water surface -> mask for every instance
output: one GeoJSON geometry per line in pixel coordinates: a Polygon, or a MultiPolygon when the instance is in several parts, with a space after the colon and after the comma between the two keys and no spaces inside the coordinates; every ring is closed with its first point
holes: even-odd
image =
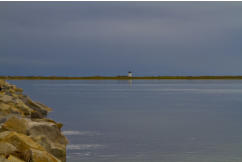
{"type": "Polygon", "coordinates": [[[63,130],[70,142],[67,148],[67,162],[75,162],[79,161],[84,162],[242,162],[242,81],[238,80],[135,80],[131,81],[125,80],[21,80],[12,80],[11,83],[23,88],[25,93],[35,100],[39,101],[53,108],[53,112],[49,114],[49,117],[64,124],[63,130]]]}

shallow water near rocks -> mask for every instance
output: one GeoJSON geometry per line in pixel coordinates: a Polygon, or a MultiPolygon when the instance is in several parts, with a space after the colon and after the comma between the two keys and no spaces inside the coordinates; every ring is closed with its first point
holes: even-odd
{"type": "Polygon", "coordinates": [[[75,162],[79,161],[84,162],[242,162],[242,80],[132,80],[134,81],[126,80],[11,80],[10,82],[24,89],[24,93],[28,95],[33,99],[41,102],[53,108],[53,112],[49,113],[49,117],[64,124],[63,132],[68,138],[70,143],[67,147],[67,162],[75,162]]]}

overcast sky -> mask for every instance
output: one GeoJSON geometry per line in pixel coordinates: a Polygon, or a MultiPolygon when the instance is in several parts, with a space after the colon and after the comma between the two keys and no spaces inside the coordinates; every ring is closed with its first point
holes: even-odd
{"type": "Polygon", "coordinates": [[[128,71],[132,71],[136,75],[242,75],[242,2],[0,2],[0,75],[59,75],[78,76],[101,75],[126,75],[128,71]]]}

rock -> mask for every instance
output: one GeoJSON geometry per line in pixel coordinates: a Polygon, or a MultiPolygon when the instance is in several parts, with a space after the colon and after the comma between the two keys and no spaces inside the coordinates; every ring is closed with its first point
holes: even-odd
{"type": "Polygon", "coordinates": [[[62,144],[66,144],[66,139],[60,132],[60,130],[55,123],[51,122],[41,121],[43,122],[37,122],[33,121],[28,123],[29,125],[29,131],[30,135],[36,136],[39,135],[44,135],[48,137],[51,141],[55,141],[62,144]]]}
{"type": "Polygon", "coordinates": [[[2,141],[0,143],[0,154],[3,154],[8,155],[15,152],[17,150],[15,146],[9,143],[2,141]]]}
{"type": "Polygon", "coordinates": [[[14,108],[11,104],[1,103],[0,101],[0,109],[1,113],[6,115],[9,114],[21,114],[21,110],[20,110],[15,107],[14,108]]]}
{"type": "Polygon", "coordinates": [[[23,162],[25,161],[21,160],[18,158],[12,155],[10,155],[7,160],[9,162],[23,162]]]}
{"type": "Polygon", "coordinates": [[[1,139],[0,142],[3,142],[8,143],[16,147],[16,150],[14,154],[15,156],[23,160],[27,161],[31,159],[35,162],[56,162],[60,161],[52,155],[45,151],[45,150],[42,146],[35,142],[29,137],[25,135],[18,133],[10,131],[6,131],[6,132],[0,134],[1,139]]]}
{"type": "Polygon", "coordinates": [[[19,133],[27,134],[27,121],[25,119],[21,118],[19,118],[14,116],[10,118],[2,125],[2,129],[4,129],[10,131],[15,131],[19,133]]]}
{"type": "Polygon", "coordinates": [[[37,111],[33,111],[32,113],[31,111],[31,118],[34,118],[32,119],[37,118],[43,118],[44,116],[44,115],[37,111]]]}
{"type": "Polygon", "coordinates": [[[22,99],[24,103],[32,109],[35,110],[35,115],[33,116],[40,118],[42,118],[47,115],[47,114],[51,109],[46,106],[40,104],[33,101],[28,97],[23,97],[22,99]],[[39,115],[36,115],[37,114],[39,115]]]}
{"type": "Polygon", "coordinates": [[[11,116],[13,117],[9,117],[7,121],[3,124],[2,125],[1,131],[15,131],[15,132],[24,134],[29,136],[36,142],[46,149],[47,151],[63,161],[65,161],[66,151],[65,147],[67,143],[67,139],[61,133],[59,126],[54,121],[47,119],[43,119],[45,120],[38,119],[37,121],[33,121],[30,119],[26,119],[19,117],[11,116]]]}
{"type": "Polygon", "coordinates": [[[10,96],[6,95],[1,95],[0,97],[0,101],[5,103],[10,102],[14,99],[10,96]]]}
{"type": "Polygon", "coordinates": [[[42,109],[46,110],[48,112],[52,111],[52,109],[41,103],[37,102],[34,103],[37,105],[42,109]]]}
{"type": "Polygon", "coordinates": [[[2,133],[0,133],[0,142],[3,141],[3,142],[7,142],[13,145],[18,149],[16,150],[20,150],[24,151],[30,149],[30,148],[44,151],[44,148],[40,145],[32,140],[30,137],[26,136],[26,135],[11,131],[6,131],[2,133]]]}
{"type": "Polygon", "coordinates": [[[44,119],[37,119],[33,120],[38,122],[39,121],[44,121],[54,123],[56,125],[57,125],[58,128],[61,129],[63,125],[62,123],[54,122],[56,121],[46,118],[42,118],[44,119]]]}
{"type": "Polygon", "coordinates": [[[51,109],[43,104],[33,101],[27,96],[23,94],[21,89],[4,81],[0,80],[0,84],[2,88],[0,92],[0,162],[21,162],[25,161],[30,162],[66,162],[66,146],[68,142],[65,136],[62,135],[61,130],[63,125],[45,117],[51,109]]]}
{"type": "Polygon", "coordinates": [[[30,108],[25,104],[24,104],[22,100],[18,99],[14,100],[15,104],[15,107],[19,109],[19,111],[20,109],[22,113],[20,113],[24,116],[30,116],[33,112],[34,114],[34,110],[33,110],[30,108]]]}
{"type": "Polygon", "coordinates": [[[41,121],[35,122],[33,121],[28,123],[29,125],[28,131],[30,136],[31,137],[38,143],[45,148],[45,149],[56,157],[62,160],[63,161],[65,161],[66,151],[65,147],[67,143],[68,143],[66,137],[61,134],[60,129],[54,122],[49,122],[45,121],[39,122],[41,121]]]}
{"type": "Polygon", "coordinates": [[[5,122],[7,120],[7,116],[2,114],[0,116],[0,127],[1,125],[1,124],[5,122]]]}
{"type": "Polygon", "coordinates": [[[25,161],[21,160],[18,158],[12,155],[5,156],[1,155],[3,156],[0,156],[0,162],[23,162],[25,161]]]}
{"type": "Polygon", "coordinates": [[[61,146],[60,144],[59,147],[56,143],[55,145],[51,145],[51,148],[50,153],[59,159],[63,162],[67,161],[66,160],[66,152],[65,147],[61,146]]]}
{"type": "Polygon", "coordinates": [[[33,151],[32,154],[32,158],[33,162],[62,162],[47,152],[46,151],[32,150],[33,151]]]}
{"type": "Polygon", "coordinates": [[[56,143],[52,141],[45,136],[35,136],[37,137],[32,137],[34,141],[35,141],[45,148],[47,151],[48,152],[50,153],[59,159],[64,162],[66,161],[66,151],[65,147],[66,143],[65,145],[56,143]]]}

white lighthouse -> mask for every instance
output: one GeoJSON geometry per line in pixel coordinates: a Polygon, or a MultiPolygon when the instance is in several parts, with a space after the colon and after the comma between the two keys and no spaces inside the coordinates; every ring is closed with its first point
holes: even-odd
{"type": "Polygon", "coordinates": [[[132,72],[130,70],[128,73],[128,77],[132,77],[132,72]]]}

